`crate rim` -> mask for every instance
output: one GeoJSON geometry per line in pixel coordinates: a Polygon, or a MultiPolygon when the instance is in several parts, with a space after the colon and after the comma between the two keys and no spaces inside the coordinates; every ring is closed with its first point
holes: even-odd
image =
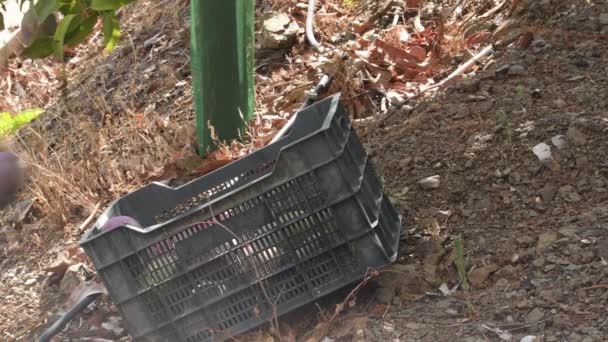
{"type": "MultiPolygon", "coordinates": [[[[164,226],[189,215],[196,211],[203,209],[232,195],[237,192],[249,187],[271,176],[272,171],[250,182],[223,194],[201,205],[195,207],[187,211],[168,220],[146,227],[139,227],[128,224],[122,226],[141,234],[148,234],[164,226]]],[[[333,114],[326,116],[323,122],[320,126],[319,130],[310,133],[281,147],[277,153],[277,159],[283,150],[291,147],[303,141],[308,139],[322,131],[326,131],[330,126],[334,114],[339,105],[342,94],[339,92],[318,102],[318,103],[331,102],[328,112],[333,114]]],[[[100,232],[95,235],[95,230],[100,227],[112,217],[108,214],[115,205],[120,201],[125,199],[130,194],[127,194],[111,202],[99,216],[95,222],[91,224],[85,234],[79,242],[79,245],[84,245],[101,236],[111,233],[111,231],[100,232]]],[[[220,173],[225,168],[238,161],[236,160],[194,180],[176,187],[172,187],[160,182],[152,182],[145,186],[157,186],[175,191],[187,186],[205,176],[215,173],[220,173]]],[[[295,126],[299,116],[304,110],[299,110],[295,113],[296,117],[294,124],[295,126]]],[[[276,143],[289,136],[288,133],[286,136],[275,143],[276,143]]],[[[273,167],[273,171],[276,166],[276,163],[273,167]]]]}

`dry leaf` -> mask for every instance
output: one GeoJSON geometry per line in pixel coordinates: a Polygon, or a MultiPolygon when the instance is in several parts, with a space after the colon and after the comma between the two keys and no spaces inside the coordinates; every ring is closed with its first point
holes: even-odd
{"type": "Polygon", "coordinates": [[[482,31],[469,36],[465,41],[466,46],[471,46],[479,44],[485,42],[493,34],[489,31],[482,31]]]}
{"type": "Polygon", "coordinates": [[[419,56],[410,53],[404,50],[394,46],[382,40],[378,39],[375,43],[377,47],[383,50],[392,57],[398,59],[402,59],[413,60],[419,62],[423,61],[423,59],[420,59],[419,56]]]}
{"type": "Polygon", "coordinates": [[[530,45],[534,38],[534,34],[530,31],[527,31],[521,35],[517,44],[519,48],[523,50],[527,49],[530,45]]]}
{"type": "Polygon", "coordinates": [[[417,45],[415,45],[411,47],[408,52],[414,56],[416,56],[420,62],[426,59],[427,55],[426,50],[423,48],[417,45]]]}
{"type": "Polygon", "coordinates": [[[75,263],[67,258],[66,259],[66,254],[62,253],[51,263],[52,264],[42,269],[46,272],[56,273],[61,274],[65,273],[69,267],[75,263]]]}
{"type": "Polygon", "coordinates": [[[177,167],[174,163],[170,163],[162,167],[156,169],[151,172],[149,172],[146,178],[146,181],[158,182],[159,181],[169,181],[175,179],[178,175],[177,171],[177,167]]]}

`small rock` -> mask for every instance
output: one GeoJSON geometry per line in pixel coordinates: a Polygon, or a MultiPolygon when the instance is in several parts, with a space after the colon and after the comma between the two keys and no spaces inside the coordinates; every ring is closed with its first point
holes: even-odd
{"type": "Polygon", "coordinates": [[[510,174],[508,178],[510,184],[514,184],[515,185],[521,182],[522,178],[523,177],[519,174],[520,173],[514,172],[510,174]]]}
{"type": "Polygon", "coordinates": [[[502,79],[504,79],[508,73],[510,68],[511,68],[511,64],[504,64],[496,69],[495,72],[495,78],[499,80],[502,79]]]}
{"type": "Polygon", "coordinates": [[[434,176],[428,177],[421,180],[417,183],[425,190],[437,189],[440,185],[440,178],[439,174],[434,176]]]}
{"type": "Polygon", "coordinates": [[[552,144],[559,149],[563,149],[567,147],[567,143],[566,138],[562,135],[555,135],[551,140],[552,144]]]}
{"type": "Polygon", "coordinates": [[[530,47],[533,52],[537,54],[551,47],[551,45],[547,43],[544,39],[540,38],[536,38],[531,42],[530,47]]]}
{"type": "Polygon", "coordinates": [[[589,163],[588,157],[584,155],[580,154],[576,154],[578,155],[575,155],[575,160],[577,167],[582,168],[586,167],[589,163]]]}
{"type": "Polygon", "coordinates": [[[608,262],[608,240],[600,240],[596,246],[595,250],[595,254],[600,258],[608,262]]]}
{"type": "Polygon", "coordinates": [[[574,203],[579,202],[583,199],[581,197],[571,185],[567,185],[560,188],[559,191],[560,196],[567,202],[574,203]]]}
{"type": "Polygon", "coordinates": [[[608,25],[608,13],[602,13],[601,15],[600,13],[598,20],[600,24],[604,25],[608,25]]]}
{"type": "Polygon", "coordinates": [[[472,286],[478,289],[484,288],[484,283],[490,275],[494,272],[498,270],[498,266],[494,264],[491,264],[475,269],[470,273],[469,278],[472,286]]]}
{"type": "Polygon", "coordinates": [[[523,247],[528,247],[534,244],[535,240],[532,236],[528,235],[521,235],[517,237],[516,240],[518,244],[519,245],[523,247]]]}
{"type": "Polygon", "coordinates": [[[446,314],[454,316],[459,315],[459,312],[455,309],[453,309],[449,308],[451,309],[446,309],[445,312],[446,314]]]}
{"type": "Polygon", "coordinates": [[[411,157],[407,157],[399,161],[399,164],[402,169],[407,169],[410,165],[412,161],[412,159],[411,157]]]}
{"type": "Polygon", "coordinates": [[[82,271],[82,264],[77,264],[71,266],[67,269],[63,278],[60,284],[60,291],[66,295],[70,295],[79,285],[85,281],[85,278],[82,271]]]}
{"type": "Polygon", "coordinates": [[[460,87],[464,93],[473,93],[477,92],[480,88],[480,80],[478,79],[466,79],[461,83],[460,87]]]}
{"type": "Polygon", "coordinates": [[[519,342],[541,342],[541,341],[538,337],[531,335],[527,335],[529,336],[523,336],[525,337],[521,338],[519,342]]]}
{"type": "Polygon", "coordinates": [[[101,324],[102,328],[110,332],[115,336],[122,336],[125,331],[125,329],[121,327],[122,323],[122,321],[121,317],[116,316],[112,316],[110,317],[109,317],[108,321],[101,324]]]}
{"type": "Polygon", "coordinates": [[[585,144],[587,140],[584,134],[575,128],[575,127],[571,126],[568,130],[566,134],[566,136],[568,140],[576,145],[583,145],[585,144]]]}
{"type": "Polygon", "coordinates": [[[540,191],[542,198],[545,203],[548,203],[552,201],[557,191],[557,187],[553,184],[547,183],[540,191]]]}
{"type": "Polygon", "coordinates": [[[540,235],[540,236],[537,243],[537,251],[542,252],[560,238],[556,232],[549,231],[551,232],[546,232],[540,235]]]}
{"type": "Polygon", "coordinates": [[[544,315],[544,311],[540,308],[535,308],[527,315],[525,320],[527,324],[535,323],[543,319],[544,315]]]}
{"type": "Polygon", "coordinates": [[[531,302],[529,300],[525,299],[520,301],[514,304],[517,309],[525,309],[530,307],[531,302]]]}
{"type": "Polygon", "coordinates": [[[517,76],[522,75],[526,73],[526,69],[524,66],[517,64],[515,64],[510,67],[507,73],[508,75],[513,76],[517,76]]]}
{"type": "Polygon", "coordinates": [[[544,143],[540,143],[535,146],[534,146],[532,150],[533,152],[538,158],[541,162],[547,161],[552,159],[551,149],[550,146],[544,143]]]}
{"type": "Polygon", "coordinates": [[[542,257],[538,258],[536,258],[532,263],[535,267],[539,268],[543,267],[545,263],[545,259],[542,257]]]}
{"type": "Polygon", "coordinates": [[[580,255],[579,260],[578,258],[579,263],[583,264],[587,264],[592,262],[595,258],[595,254],[593,251],[589,250],[584,250],[580,255]]]}
{"type": "Polygon", "coordinates": [[[412,322],[409,322],[404,326],[408,329],[415,330],[425,328],[426,326],[425,324],[421,324],[412,322]]]}
{"type": "Polygon", "coordinates": [[[571,238],[576,237],[576,234],[578,230],[576,227],[564,227],[559,229],[559,234],[563,236],[564,237],[571,238]]]}
{"type": "Polygon", "coordinates": [[[271,49],[278,49],[287,48],[296,43],[298,28],[300,27],[293,21],[292,21],[288,15],[284,13],[277,13],[270,16],[268,19],[264,20],[261,32],[261,44],[262,48],[271,49]]]}
{"type": "Polygon", "coordinates": [[[555,300],[553,293],[554,292],[550,289],[544,289],[546,290],[541,290],[539,294],[540,298],[548,302],[554,302],[555,300]]]}
{"type": "Polygon", "coordinates": [[[36,281],[36,279],[35,278],[31,278],[31,279],[26,280],[24,284],[27,286],[33,285],[36,281]]]}
{"type": "Polygon", "coordinates": [[[495,286],[498,288],[505,288],[509,286],[510,284],[508,280],[503,278],[501,278],[496,281],[495,286]]]}
{"type": "Polygon", "coordinates": [[[520,278],[521,268],[520,264],[516,266],[508,265],[503,267],[498,271],[496,272],[496,276],[504,278],[508,280],[516,280],[520,278]]]}
{"type": "Polygon", "coordinates": [[[403,188],[401,192],[401,195],[405,196],[406,195],[409,193],[410,189],[410,188],[406,186],[406,187],[403,188]]]}

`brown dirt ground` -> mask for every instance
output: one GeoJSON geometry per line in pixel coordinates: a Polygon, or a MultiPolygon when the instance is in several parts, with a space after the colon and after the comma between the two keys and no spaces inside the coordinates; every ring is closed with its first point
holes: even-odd
{"type": "MultiPolygon", "coordinates": [[[[356,127],[392,199],[405,219],[398,263],[368,283],[328,329],[324,324],[353,287],[328,297],[320,306],[308,306],[287,317],[282,336],[297,335],[297,340],[382,341],[498,341],[510,334],[515,342],[530,334],[543,341],[608,341],[608,157],[608,26],[599,23],[598,16],[608,10],[600,1],[545,1],[524,1],[513,14],[514,28],[533,33],[532,45],[516,43],[500,48],[464,80],[431,99],[412,99],[397,108],[389,118],[356,119],[356,127]],[[455,266],[454,236],[462,236],[470,290],[444,294],[439,287],[455,288],[461,281],[455,266]],[[541,142],[552,146],[553,162],[541,163],[531,150],[541,142]],[[441,184],[436,190],[422,190],[417,181],[438,174],[441,184]],[[550,140],[562,134],[566,145],[558,150],[550,140]],[[506,76],[500,71],[507,62],[515,65],[506,76]]],[[[190,177],[201,161],[192,155],[193,123],[192,98],[188,65],[188,10],[183,1],[165,5],[146,4],[148,11],[127,10],[123,14],[125,40],[111,56],[101,55],[97,37],[75,52],[66,66],[69,82],[62,79],[59,67],[46,61],[13,65],[12,84],[19,83],[24,90],[7,93],[3,106],[48,104],[46,117],[18,135],[30,145],[15,143],[37,174],[20,199],[37,198],[22,220],[11,216],[21,211],[17,205],[4,215],[0,240],[0,332],[5,340],[31,340],[59,312],[67,296],[53,275],[44,271],[60,252],[73,245],[80,235],[79,225],[101,205],[162,175],[190,177]],[[24,76],[29,72],[46,77],[38,87],[24,76]],[[159,41],[146,49],[143,42],[158,34],[159,41]]],[[[292,95],[298,84],[315,81],[315,73],[299,73],[303,63],[259,50],[257,89],[260,115],[275,112],[286,116],[302,98],[292,95]]],[[[115,314],[105,301],[91,308],[83,317],[84,327],[99,326],[115,314]]],[[[272,341],[267,329],[260,329],[239,340],[272,341]]],[[[62,340],[82,340],[82,326],[72,326],[62,340]]],[[[127,339],[104,328],[96,336],[112,340],[127,339]]],[[[300,42],[289,55],[296,58],[307,48],[300,42]]],[[[293,8],[294,1],[276,1],[275,8],[293,8]]],[[[377,112],[374,98],[365,103],[365,112],[377,112]]],[[[340,83],[333,87],[352,95],[353,90],[340,83]]],[[[87,278],[95,277],[91,268],[79,271],[87,278]]],[[[463,57],[453,56],[457,65],[463,57]]]]}

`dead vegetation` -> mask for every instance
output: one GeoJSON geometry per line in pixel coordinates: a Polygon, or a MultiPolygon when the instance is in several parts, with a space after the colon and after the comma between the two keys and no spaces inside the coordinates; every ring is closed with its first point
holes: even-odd
{"type": "MultiPolygon", "coordinates": [[[[568,50],[567,40],[581,40],[583,60],[605,56],[606,51],[583,42],[606,38],[605,30],[594,31],[571,24],[590,25],[588,20],[558,14],[569,9],[569,1],[556,1],[550,9],[534,1],[419,1],[319,0],[315,27],[323,46],[320,54],[309,49],[302,36],[291,49],[274,51],[259,49],[256,55],[256,115],[246,142],[224,142],[218,151],[204,158],[196,156],[188,44],[189,9],[186,2],[145,3],[146,11],[125,10],[122,15],[126,36],[112,56],[102,55],[96,35],[83,47],[74,51],[64,65],[48,61],[12,61],[0,82],[0,110],[19,110],[46,104],[46,115],[16,135],[12,144],[26,162],[30,179],[22,198],[35,200],[20,220],[4,217],[1,267],[12,270],[25,268],[45,279],[43,268],[56,258],[48,246],[59,243],[61,248],[75,241],[98,211],[114,199],[153,180],[183,182],[209,172],[266,145],[300,105],[323,72],[334,76],[329,94],[340,91],[393,196],[416,229],[405,235],[399,274],[408,274],[400,279],[412,288],[397,290],[399,300],[378,304],[375,296],[354,296],[360,286],[324,307],[306,314],[317,318],[290,325],[274,321],[274,335],[290,342],[307,330],[314,330],[313,341],[329,336],[349,338],[393,339],[404,331],[419,340],[450,340],[454,335],[475,336],[476,324],[498,311],[496,327],[534,332],[544,321],[504,328],[506,318],[523,320],[537,305],[527,302],[507,313],[491,307],[510,301],[501,297],[503,292],[519,288],[520,272],[545,270],[546,264],[532,267],[519,261],[512,266],[511,253],[534,243],[538,230],[552,221],[525,216],[531,210],[542,216],[547,212],[535,207],[537,193],[524,195],[525,190],[511,191],[504,181],[514,188],[535,187],[543,181],[530,177],[523,180],[500,174],[499,181],[491,181],[496,168],[482,160],[487,157],[511,172],[534,167],[517,161],[528,152],[528,142],[520,140],[531,120],[523,108],[534,108],[548,117],[563,107],[573,112],[591,108],[581,90],[567,89],[577,101],[564,100],[553,91],[539,102],[533,90],[548,82],[551,88],[560,88],[543,78],[542,72],[571,71],[573,67],[545,59],[534,77],[543,81],[512,81],[503,85],[510,68],[500,71],[504,63],[523,63],[501,51],[520,50],[536,59],[548,49],[537,38],[541,37],[568,50]],[[443,282],[450,289],[476,269],[456,270],[449,235],[464,233],[467,261],[488,273],[479,284],[506,279],[486,294],[473,291],[471,301],[463,305],[459,294],[436,292],[443,282]],[[442,184],[435,197],[417,190],[419,178],[442,173],[442,184]],[[522,216],[519,228],[496,230],[514,217],[522,216]],[[501,220],[490,221],[487,208],[494,200],[506,207],[492,206],[501,220]],[[447,308],[433,312],[433,297],[450,302],[447,308]],[[514,243],[515,235],[536,235],[532,242],[514,243]],[[532,198],[530,206],[513,207],[517,197],[532,198]],[[500,191],[498,197],[474,189],[480,185],[500,191]],[[487,241],[498,235],[508,248],[502,249],[487,241]],[[437,219],[437,209],[449,207],[449,218],[437,219]],[[425,97],[446,91],[446,98],[430,101],[425,97]],[[448,309],[455,318],[432,320],[438,311],[442,318],[448,309]],[[490,233],[474,228],[472,233],[463,228],[490,225],[490,233]],[[474,58],[490,43],[497,49],[474,58]],[[28,260],[17,260],[16,254],[33,253],[28,260]],[[555,27],[547,26],[547,17],[558,18],[555,27]],[[498,134],[501,145],[487,150],[498,134]],[[500,256],[492,255],[485,247],[499,249],[500,256]],[[485,268],[500,263],[499,269],[485,268]]],[[[58,292],[41,280],[24,291],[13,292],[14,282],[1,287],[2,293],[11,293],[3,306],[11,317],[24,310],[17,323],[0,320],[0,331],[14,339],[28,335],[34,326],[42,325],[61,301],[58,292]],[[40,303],[21,303],[34,292],[40,303]]],[[[286,13],[303,28],[306,8],[295,0],[259,1],[259,17],[266,7],[286,13]]],[[[601,309],[578,305],[566,314],[599,319],[601,309]]],[[[580,288],[602,298],[601,279],[593,279],[580,288]]],[[[565,211],[557,213],[558,218],[582,213],[573,203],[565,203],[565,211]]],[[[565,118],[533,118],[546,124],[555,119],[552,132],[562,129],[565,118]]],[[[585,123],[590,131],[604,132],[599,119],[585,123]]],[[[590,161],[597,166],[588,183],[601,176],[603,161],[590,161]]],[[[550,181],[559,184],[577,176],[555,176],[550,181]]],[[[595,92],[599,108],[605,108],[605,100],[595,92]]],[[[257,341],[268,337],[264,332],[253,332],[257,341]]],[[[562,275],[542,274],[568,283],[562,275]]],[[[567,77],[553,75],[555,79],[571,84],[567,77]]],[[[511,295],[524,302],[523,293],[511,295]]],[[[597,204],[606,199],[598,195],[597,204]]]]}

